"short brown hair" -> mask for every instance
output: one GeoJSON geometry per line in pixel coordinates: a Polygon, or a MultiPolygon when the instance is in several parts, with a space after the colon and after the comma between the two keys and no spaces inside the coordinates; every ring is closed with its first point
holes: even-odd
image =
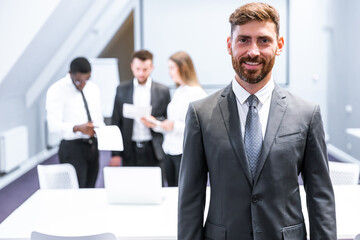
{"type": "Polygon", "coordinates": [[[186,85],[193,86],[198,86],[200,85],[198,81],[194,66],[191,58],[187,53],[183,51],[179,51],[170,56],[169,59],[174,62],[177,66],[179,70],[179,74],[182,80],[186,85]]]}
{"type": "Polygon", "coordinates": [[[132,59],[133,61],[136,57],[137,58],[143,61],[147,60],[151,60],[152,62],[153,58],[153,54],[150,51],[146,50],[141,50],[134,52],[132,55],[132,59]]]}
{"type": "Polygon", "coordinates": [[[230,15],[229,20],[229,21],[231,25],[231,36],[233,32],[233,31],[237,24],[238,25],[242,25],[254,20],[259,21],[271,21],[275,24],[277,36],[279,36],[280,24],[280,16],[277,10],[272,6],[268,4],[264,3],[248,3],[238,8],[230,15]]]}

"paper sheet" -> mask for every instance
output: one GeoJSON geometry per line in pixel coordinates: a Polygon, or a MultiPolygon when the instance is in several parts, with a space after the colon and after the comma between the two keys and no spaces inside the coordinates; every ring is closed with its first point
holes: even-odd
{"type": "Polygon", "coordinates": [[[147,106],[138,106],[131,104],[124,103],[123,106],[123,116],[126,118],[135,119],[135,120],[145,116],[150,116],[152,108],[151,105],[147,106]]]}
{"type": "Polygon", "coordinates": [[[122,135],[119,128],[115,125],[112,125],[108,126],[103,126],[94,128],[95,131],[97,136],[98,144],[98,149],[100,150],[113,151],[123,151],[123,142],[122,135]]]}

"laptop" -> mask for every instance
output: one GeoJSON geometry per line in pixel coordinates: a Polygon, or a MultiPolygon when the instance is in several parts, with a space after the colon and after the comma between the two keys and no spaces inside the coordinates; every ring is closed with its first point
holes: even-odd
{"type": "Polygon", "coordinates": [[[104,167],[104,183],[108,199],[108,203],[113,204],[160,204],[162,201],[162,180],[160,167],[104,167]]]}

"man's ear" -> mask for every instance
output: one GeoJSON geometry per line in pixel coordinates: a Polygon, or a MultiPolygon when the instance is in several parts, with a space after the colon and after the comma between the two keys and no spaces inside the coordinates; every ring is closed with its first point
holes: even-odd
{"type": "Polygon", "coordinates": [[[227,50],[230,56],[231,54],[232,56],[232,39],[230,35],[227,39],[227,50]]]}
{"type": "Polygon", "coordinates": [[[276,55],[280,55],[283,50],[284,46],[284,39],[281,35],[281,37],[279,37],[277,44],[277,46],[276,55]]]}

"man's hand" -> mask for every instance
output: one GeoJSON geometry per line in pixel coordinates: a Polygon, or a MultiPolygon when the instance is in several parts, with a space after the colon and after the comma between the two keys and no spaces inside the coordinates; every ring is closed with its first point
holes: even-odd
{"type": "Polygon", "coordinates": [[[121,164],[121,157],[119,156],[115,156],[111,157],[110,161],[109,166],[114,166],[112,167],[120,166],[121,164]]]}
{"type": "Polygon", "coordinates": [[[73,132],[80,132],[84,134],[89,135],[91,137],[93,137],[95,133],[93,124],[92,122],[88,122],[80,125],[75,125],[73,128],[73,132]]]}

